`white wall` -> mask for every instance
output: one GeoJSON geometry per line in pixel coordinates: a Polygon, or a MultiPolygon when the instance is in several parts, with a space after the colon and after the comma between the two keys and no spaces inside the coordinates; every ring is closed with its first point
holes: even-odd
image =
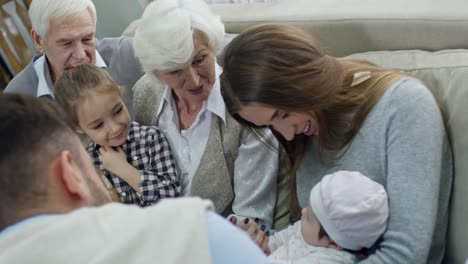
{"type": "Polygon", "coordinates": [[[146,0],[141,1],[133,0],[93,0],[96,7],[97,15],[97,25],[96,34],[97,38],[112,37],[120,36],[123,31],[129,23],[135,19],[139,18],[142,14],[143,10],[143,6],[145,6],[146,0]]]}

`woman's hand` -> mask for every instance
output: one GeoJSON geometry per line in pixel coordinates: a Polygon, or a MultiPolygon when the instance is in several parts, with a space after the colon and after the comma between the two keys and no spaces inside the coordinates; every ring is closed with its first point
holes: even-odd
{"type": "Polygon", "coordinates": [[[238,222],[236,217],[232,216],[229,221],[248,233],[251,238],[253,239],[266,255],[270,255],[270,250],[268,246],[269,238],[269,231],[265,231],[265,227],[263,224],[260,228],[258,225],[258,220],[257,218],[252,221],[248,218],[246,218],[243,220],[238,222]]]}

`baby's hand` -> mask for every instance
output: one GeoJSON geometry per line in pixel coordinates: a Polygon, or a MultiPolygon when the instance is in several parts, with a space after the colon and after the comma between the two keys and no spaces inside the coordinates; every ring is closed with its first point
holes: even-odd
{"type": "Polygon", "coordinates": [[[99,154],[99,159],[100,159],[104,168],[113,173],[117,175],[121,175],[121,172],[125,165],[129,164],[128,163],[126,159],[126,156],[122,148],[118,147],[101,147],[99,150],[100,156],[99,154]]]}

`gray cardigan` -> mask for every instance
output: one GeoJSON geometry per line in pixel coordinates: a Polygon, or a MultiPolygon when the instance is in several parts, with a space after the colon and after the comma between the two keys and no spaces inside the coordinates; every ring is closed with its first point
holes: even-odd
{"type": "MultiPolygon", "coordinates": [[[[213,115],[208,141],[199,166],[193,178],[190,194],[213,200],[217,212],[226,216],[232,212],[232,203],[235,197],[234,190],[234,163],[236,159],[239,148],[250,133],[243,127],[231,116],[227,113],[225,124],[218,116],[213,115]]],[[[135,117],[136,121],[146,125],[157,125],[158,121],[156,115],[165,87],[166,86],[153,80],[145,74],[137,83],[133,89],[133,101],[135,117]]],[[[284,149],[280,146],[279,153],[279,168],[276,185],[276,200],[273,215],[273,229],[280,229],[289,224],[290,204],[290,168],[288,158],[284,149]]]]}
{"type": "MultiPolygon", "coordinates": [[[[227,216],[232,212],[231,205],[234,198],[233,186],[234,164],[238,150],[248,133],[242,126],[229,115],[226,116],[226,121],[225,125],[219,117],[213,115],[210,132],[205,151],[200,161],[200,165],[197,170],[193,178],[191,189],[192,195],[212,200],[215,206],[217,212],[227,216]]],[[[160,83],[156,82],[147,75],[143,76],[134,87],[134,108],[135,120],[145,125],[157,125],[158,121],[156,117],[156,112],[159,107],[165,86],[160,83]]]]}
{"type": "Polygon", "coordinates": [[[389,196],[390,215],[388,228],[378,249],[361,263],[412,263],[440,263],[444,254],[448,215],[448,208],[453,172],[452,156],[446,136],[440,111],[430,91],[415,79],[404,79],[389,88],[370,113],[365,122],[348,149],[336,163],[326,165],[320,161],[314,150],[317,146],[315,140],[310,144],[297,175],[297,188],[299,201],[302,207],[308,204],[310,190],[323,176],[338,170],[352,170],[359,171],[385,186],[389,196]]]}

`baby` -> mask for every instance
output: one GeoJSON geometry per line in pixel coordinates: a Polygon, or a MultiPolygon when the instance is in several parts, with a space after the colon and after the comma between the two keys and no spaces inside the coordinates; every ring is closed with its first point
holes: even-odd
{"type": "Polygon", "coordinates": [[[96,168],[100,169],[115,188],[122,202],[144,206],[157,202],[160,198],[180,196],[181,188],[177,173],[175,162],[169,144],[164,135],[158,128],[150,126],[143,126],[130,120],[130,115],[122,99],[123,89],[116,84],[105,70],[93,65],[80,65],[65,71],[55,86],[55,99],[69,115],[69,122],[77,132],[88,136],[91,141],[87,148],[96,168]]]}
{"type": "Polygon", "coordinates": [[[356,263],[358,260],[354,253],[363,249],[372,247],[386,230],[389,212],[387,194],[383,186],[358,172],[340,171],[326,176],[311,190],[309,206],[303,208],[301,220],[284,230],[276,233],[271,237],[263,236],[263,231],[259,231],[256,238],[257,242],[267,254],[270,254],[270,258],[280,262],[295,263],[356,263]]]}

